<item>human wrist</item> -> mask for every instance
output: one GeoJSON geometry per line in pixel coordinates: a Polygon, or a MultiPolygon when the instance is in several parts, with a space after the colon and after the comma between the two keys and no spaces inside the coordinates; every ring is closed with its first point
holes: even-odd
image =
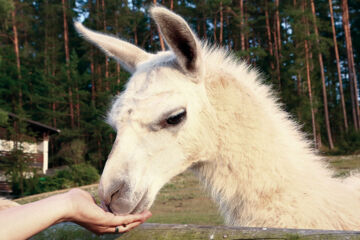
{"type": "Polygon", "coordinates": [[[73,203],[70,192],[66,192],[66,193],[59,194],[55,196],[57,203],[58,201],[57,206],[60,210],[59,213],[60,215],[58,219],[57,223],[70,221],[73,219],[74,209],[73,203]]]}

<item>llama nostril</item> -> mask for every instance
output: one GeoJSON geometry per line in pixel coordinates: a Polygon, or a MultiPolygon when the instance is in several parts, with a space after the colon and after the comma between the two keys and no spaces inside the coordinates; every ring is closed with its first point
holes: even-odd
{"type": "Polygon", "coordinates": [[[117,181],[116,183],[111,186],[107,188],[102,188],[100,192],[102,195],[103,193],[102,200],[102,205],[104,209],[109,212],[116,214],[120,214],[127,213],[129,207],[130,209],[131,205],[131,204],[129,200],[130,196],[130,184],[124,181],[117,181]]]}
{"type": "Polygon", "coordinates": [[[112,211],[110,204],[111,206],[111,202],[115,199],[113,199],[115,195],[117,195],[119,192],[119,190],[115,191],[115,192],[111,194],[110,201],[107,205],[106,203],[106,206],[109,212],[114,213],[113,210],[112,211]]]}
{"type": "MultiPolygon", "coordinates": [[[[112,201],[114,196],[120,191],[118,190],[119,191],[115,191],[115,192],[111,194],[110,201],[111,202],[112,201]]],[[[110,204],[109,203],[109,205],[110,205],[110,204]]]]}
{"type": "Polygon", "coordinates": [[[111,209],[110,204],[107,204],[106,207],[108,211],[108,212],[113,213],[113,211],[111,209]]]}

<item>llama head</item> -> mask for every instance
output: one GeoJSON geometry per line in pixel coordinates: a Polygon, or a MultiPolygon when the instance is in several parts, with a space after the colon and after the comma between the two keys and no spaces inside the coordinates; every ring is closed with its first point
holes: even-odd
{"type": "Polygon", "coordinates": [[[207,98],[203,79],[205,74],[205,70],[200,42],[183,18],[162,7],[153,7],[150,13],[157,24],[170,50],[154,54],[149,54],[133,45],[117,38],[88,30],[79,23],[75,23],[76,28],[81,35],[102,49],[105,53],[119,61],[132,75],[124,92],[116,98],[108,115],[108,121],[118,133],[111,152],[106,163],[100,182],[99,193],[104,204],[113,212],[117,214],[136,213],[150,208],[158,192],[163,185],[172,178],[198,162],[206,161],[214,147],[211,139],[202,139],[204,132],[208,131],[210,122],[208,118],[211,113],[211,108],[207,98]]]}

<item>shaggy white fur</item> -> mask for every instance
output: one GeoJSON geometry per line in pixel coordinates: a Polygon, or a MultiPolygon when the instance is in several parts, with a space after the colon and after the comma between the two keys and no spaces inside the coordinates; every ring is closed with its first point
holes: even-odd
{"type": "MultiPolygon", "coordinates": [[[[194,168],[218,203],[225,219],[228,224],[242,226],[332,229],[360,229],[360,220],[358,216],[360,212],[360,179],[354,176],[344,181],[332,178],[333,172],[328,169],[322,161],[320,157],[315,155],[310,146],[297,126],[281,108],[269,88],[261,83],[256,72],[228,57],[223,51],[206,49],[207,74],[206,79],[209,98],[216,110],[216,118],[213,124],[216,134],[215,138],[220,139],[215,160],[194,168]]],[[[199,136],[199,141],[207,136],[199,136]]]]}
{"type": "Polygon", "coordinates": [[[119,214],[138,212],[150,208],[160,188],[174,176],[190,168],[197,174],[218,204],[227,224],[241,226],[360,230],[360,180],[355,176],[348,180],[332,179],[332,173],[314,152],[297,125],[281,107],[269,87],[262,83],[258,72],[228,54],[225,50],[203,46],[182,18],[164,8],[156,7],[151,9],[151,13],[171,51],[149,54],[137,48],[133,48],[122,40],[86,29],[79,23],[74,23],[80,34],[103,49],[108,54],[114,57],[133,73],[124,93],[116,98],[108,117],[108,121],[117,131],[117,137],[101,178],[99,193],[105,205],[112,211],[119,214]]]}

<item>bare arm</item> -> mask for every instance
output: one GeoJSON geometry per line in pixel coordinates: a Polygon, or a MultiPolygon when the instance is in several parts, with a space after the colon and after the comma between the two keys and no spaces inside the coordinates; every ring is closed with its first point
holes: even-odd
{"type": "Polygon", "coordinates": [[[31,203],[15,207],[0,211],[0,239],[26,239],[47,228],[55,224],[66,221],[71,221],[77,223],[98,234],[115,232],[115,227],[118,227],[119,232],[126,232],[142,223],[151,216],[151,212],[145,212],[141,214],[121,216],[116,216],[111,213],[105,211],[96,205],[90,194],[80,189],[74,189],[66,193],[57,195],[31,203]]]}

